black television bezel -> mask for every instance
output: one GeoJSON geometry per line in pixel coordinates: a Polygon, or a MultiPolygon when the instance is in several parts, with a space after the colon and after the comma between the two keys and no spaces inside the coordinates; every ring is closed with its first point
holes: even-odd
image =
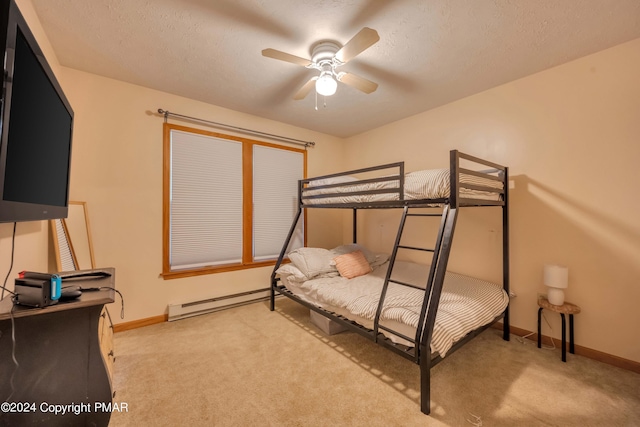
{"type": "Polygon", "coordinates": [[[4,66],[2,96],[0,110],[0,223],[44,220],[66,218],[68,214],[70,173],[73,132],[74,112],[57,79],[27,23],[17,6],[14,0],[0,0],[0,46],[4,60],[4,66]],[[38,61],[48,79],[70,116],[69,153],[66,186],[66,198],[64,206],[34,203],[17,202],[4,199],[4,186],[7,157],[8,137],[8,130],[10,123],[10,117],[12,90],[12,84],[15,56],[15,47],[18,28],[38,61]]]}

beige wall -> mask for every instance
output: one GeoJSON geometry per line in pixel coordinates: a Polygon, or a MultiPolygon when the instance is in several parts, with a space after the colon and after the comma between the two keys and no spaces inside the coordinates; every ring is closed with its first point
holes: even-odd
{"type": "MultiPolygon", "coordinates": [[[[154,113],[160,108],[182,114],[304,140],[315,141],[317,146],[308,150],[308,174],[324,174],[342,167],[342,140],[337,138],[168,94],[59,66],[29,1],[20,1],[19,5],[53,67],[75,112],[70,195],[71,200],[87,201],[89,210],[96,261],[99,267],[116,267],[117,287],[125,296],[125,320],[114,315],[119,312],[119,301],[113,311],[115,322],[132,321],[166,313],[167,304],[215,297],[268,287],[271,268],[261,268],[182,279],[164,280],[160,278],[162,258],[162,117],[154,113]]],[[[14,273],[21,270],[48,271],[53,256],[47,221],[17,223],[17,231],[14,273]]],[[[311,212],[309,216],[308,238],[311,245],[330,246],[341,243],[342,229],[336,213],[311,212]],[[325,223],[335,224],[324,228],[325,223]]],[[[0,224],[0,250],[7,266],[9,262],[12,224],[0,224]]]]}
{"type": "MultiPolygon", "coordinates": [[[[221,296],[268,287],[271,268],[261,268],[180,279],[164,280],[160,278],[162,255],[162,117],[154,112],[159,108],[181,114],[316,142],[316,146],[308,150],[308,174],[326,174],[328,166],[341,152],[343,147],[339,139],[172,95],[63,67],[62,83],[75,111],[74,143],[71,178],[71,199],[87,201],[89,207],[96,260],[99,265],[116,267],[117,285],[126,298],[126,321],[164,314],[168,304],[221,296]]],[[[316,245],[338,244],[342,231],[338,228],[324,228],[318,214],[309,216],[309,241],[316,245]]]]}
{"type": "MultiPolygon", "coordinates": [[[[638,182],[637,161],[640,155],[640,43],[639,39],[415,116],[349,139],[346,154],[350,168],[402,160],[406,162],[407,170],[447,166],[449,150],[456,149],[509,166],[511,176],[510,213],[512,288],[518,295],[512,302],[512,325],[532,331],[536,330],[537,292],[546,292],[541,280],[544,263],[559,263],[569,267],[569,287],[566,292],[567,299],[581,306],[583,312],[576,317],[576,344],[640,362],[640,312],[637,308],[640,292],[640,202],[637,187],[638,182]]],[[[452,270],[500,281],[500,213],[492,208],[472,208],[461,212],[450,266],[452,270]]],[[[397,214],[369,212],[362,221],[366,243],[380,250],[391,245],[397,226],[397,214]]],[[[543,323],[543,333],[560,338],[560,316],[546,313],[553,330],[543,323]]]]}

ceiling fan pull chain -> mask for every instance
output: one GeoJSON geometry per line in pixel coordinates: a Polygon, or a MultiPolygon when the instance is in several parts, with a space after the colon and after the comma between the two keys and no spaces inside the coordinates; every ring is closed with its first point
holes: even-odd
{"type": "Polygon", "coordinates": [[[317,112],[318,108],[318,95],[316,91],[315,96],[315,109],[317,112]]]}

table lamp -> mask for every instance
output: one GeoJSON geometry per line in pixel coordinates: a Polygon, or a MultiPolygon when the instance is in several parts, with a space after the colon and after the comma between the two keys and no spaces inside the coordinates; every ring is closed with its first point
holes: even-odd
{"type": "Polygon", "coordinates": [[[555,265],[544,265],[544,284],[548,287],[547,298],[549,302],[554,305],[560,306],[564,304],[564,289],[568,287],[568,268],[563,266],[555,265]]]}

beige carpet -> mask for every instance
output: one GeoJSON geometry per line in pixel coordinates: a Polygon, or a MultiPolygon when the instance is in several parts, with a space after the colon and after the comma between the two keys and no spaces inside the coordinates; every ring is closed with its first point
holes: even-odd
{"type": "Polygon", "coordinates": [[[174,322],[155,325],[115,334],[116,358],[114,380],[115,402],[128,404],[128,412],[113,414],[110,426],[470,426],[553,426],[640,426],[640,375],[568,353],[567,364],[560,361],[560,350],[538,349],[532,341],[520,343],[514,336],[509,343],[502,340],[500,331],[489,329],[432,369],[432,413],[428,417],[419,411],[419,368],[411,362],[351,332],[328,336],[309,321],[309,310],[287,299],[278,299],[276,312],[269,312],[267,303],[259,303],[174,322]]]}

